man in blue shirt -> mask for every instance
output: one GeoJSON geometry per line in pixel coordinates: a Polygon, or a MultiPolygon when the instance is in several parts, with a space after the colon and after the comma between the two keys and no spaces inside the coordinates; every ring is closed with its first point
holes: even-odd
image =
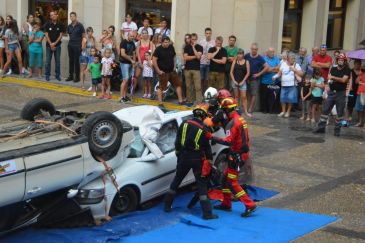
{"type": "MultiPolygon", "coordinates": [[[[273,84],[272,77],[277,73],[278,73],[280,65],[280,61],[278,57],[275,55],[275,51],[274,48],[270,47],[267,52],[267,53],[264,57],[264,59],[268,66],[268,68],[261,78],[260,91],[260,111],[264,113],[272,113],[274,109],[275,105],[275,98],[274,98],[270,95],[270,91],[268,87],[268,86],[273,84]]],[[[276,84],[278,83],[278,80],[275,80],[276,84]]]]}
{"type": "Polygon", "coordinates": [[[317,47],[313,47],[312,50],[312,55],[309,55],[306,57],[308,65],[306,70],[306,74],[310,76],[311,78],[313,75],[313,67],[311,65],[313,57],[317,55],[319,52],[319,48],[317,47]]]}
{"type": "Polygon", "coordinates": [[[258,47],[257,43],[253,43],[252,45],[251,43],[251,49],[250,53],[246,54],[244,58],[249,61],[250,65],[250,75],[247,86],[248,91],[250,95],[251,99],[249,103],[250,104],[248,110],[249,113],[252,113],[255,106],[256,97],[258,93],[259,89],[259,81],[260,77],[264,74],[269,67],[261,55],[258,54],[258,47]]]}

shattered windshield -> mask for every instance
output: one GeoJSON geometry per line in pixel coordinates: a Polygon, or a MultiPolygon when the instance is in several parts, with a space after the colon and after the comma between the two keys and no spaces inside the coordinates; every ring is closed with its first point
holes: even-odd
{"type": "Polygon", "coordinates": [[[134,133],[135,139],[131,146],[130,152],[128,158],[138,158],[142,156],[143,152],[144,152],[145,146],[143,142],[138,129],[134,129],[134,133]]]}

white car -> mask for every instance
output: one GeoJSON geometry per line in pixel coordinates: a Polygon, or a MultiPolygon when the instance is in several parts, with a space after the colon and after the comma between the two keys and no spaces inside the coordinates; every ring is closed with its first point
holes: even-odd
{"type": "Polygon", "coordinates": [[[32,220],[38,221],[39,216],[45,215],[45,209],[49,209],[54,202],[65,198],[70,188],[76,189],[97,178],[104,173],[105,167],[97,158],[104,160],[112,168],[116,168],[124,162],[129,152],[130,145],[134,140],[133,127],[128,123],[119,119],[109,112],[97,112],[90,114],[75,112],[67,112],[57,111],[50,101],[38,98],[32,100],[25,105],[21,114],[22,120],[16,123],[1,125],[0,130],[0,182],[1,186],[0,207],[0,233],[28,224],[32,220]]]}
{"type": "MultiPolygon", "coordinates": [[[[83,208],[90,208],[94,217],[98,219],[128,212],[136,209],[138,205],[163,194],[167,191],[175,175],[177,159],[175,155],[175,149],[174,144],[179,125],[185,120],[192,118],[192,111],[169,112],[165,113],[161,111],[158,107],[145,105],[126,108],[113,113],[120,119],[129,122],[134,128],[135,140],[131,146],[128,157],[122,165],[115,169],[114,172],[119,189],[119,194],[109,175],[97,179],[80,188],[78,195],[74,198],[80,203],[83,208]]],[[[227,152],[227,147],[218,144],[213,146],[213,152],[215,164],[219,164],[224,157],[223,153],[227,152]]],[[[180,185],[183,186],[194,182],[194,177],[191,170],[180,185]]],[[[215,135],[220,137],[224,136],[224,132],[220,129],[215,135]]]]}

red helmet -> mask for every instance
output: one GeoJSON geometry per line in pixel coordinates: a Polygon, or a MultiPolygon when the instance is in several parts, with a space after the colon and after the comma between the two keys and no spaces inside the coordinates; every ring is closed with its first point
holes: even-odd
{"type": "Polygon", "coordinates": [[[347,56],[343,53],[341,53],[337,55],[336,60],[337,61],[341,59],[342,60],[345,62],[347,61],[347,56]]]}
{"type": "Polygon", "coordinates": [[[221,109],[226,110],[233,110],[238,106],[237,102],[234,98],[230,97],[229,97],[227,98],[226,98],[222,100],[220,105],[221,109]]]}
{"type": "Polygon", "coordinates": [[[220,89],[218,92],[217,99],[218,97],[218,101],[221,101],[226,98],[231,97],[232,97],[231,93],[226,89],[220,89]]]}

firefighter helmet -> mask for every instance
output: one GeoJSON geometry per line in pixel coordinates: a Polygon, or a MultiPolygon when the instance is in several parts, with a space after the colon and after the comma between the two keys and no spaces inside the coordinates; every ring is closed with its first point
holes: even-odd
{"type": "Polygon", "coordinates": [[[217,95],[218,101],[222,102],[221,101],[224,99],[230,97],[232,97],[231,93],[226,89],[220,89],[218,92],[218,97],[217,95]]]}
{"type": "Polygon", "coordinates": [[[226,110],[232,110],[236,109],[237,105],[238,105],[236,100],[234,98],[230,97],[229,97],[227,98],[226,98],[222,100],[220,105],[221,109],[226,110]]]}
{"type": "Polygon", "coordinates": [[[196,105],[197,106],[193,109],[193,113],[194,117],[199,117],[203,118],[203,119],[207,117],[208,114],[209,104],[204,103],[200,104],[196,105]]]}
{"type": "Polygon", "coordinates": [[[210,87],[205,91],[204,95],[204,99],[207,100],[209,100],[213,98],[217,98],[216,97],[218,93],[217,89],[213,88],[214,87],[210,87]]]}

